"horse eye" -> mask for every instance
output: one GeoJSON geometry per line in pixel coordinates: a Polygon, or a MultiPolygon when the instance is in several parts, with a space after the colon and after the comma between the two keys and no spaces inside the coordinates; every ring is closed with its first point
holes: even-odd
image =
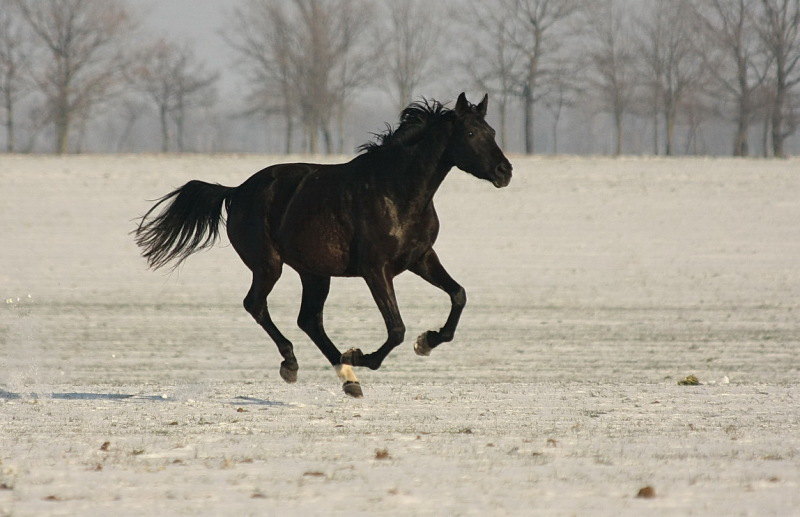
{"type": "Polygon", "coordinates": [[[473,137],[474,135],[475,134],[471,131],[468,132],[468,137],[473,137]]]}

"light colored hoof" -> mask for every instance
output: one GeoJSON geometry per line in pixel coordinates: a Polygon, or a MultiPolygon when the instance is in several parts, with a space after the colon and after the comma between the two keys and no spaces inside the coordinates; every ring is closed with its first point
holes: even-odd
{"type": "Polygon", "coordinates": [[[422,356],[429,356],[431,352],[432,348],[429,346],[427,338],[427,332],[420,335],[417,339],[414,345],[414,350],[417,355],[422,356]]]}

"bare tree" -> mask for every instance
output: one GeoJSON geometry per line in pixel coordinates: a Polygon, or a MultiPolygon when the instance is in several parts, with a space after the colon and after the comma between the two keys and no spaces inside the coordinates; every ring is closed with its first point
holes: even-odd
{"type": "Polygon", "coordinates": [[[706,70],[710,73],[713,86],[713,93],[734,106],[734,118],[736,125],[733,146],[733,156],[746,156],[749,152],[748,131],[757,112],[754,95],[765,79],[769,61],[765,57],[758,39],[755,23],[755,18],[758,8],[758,0],[693,0],[693,16],[702,35],[702,56],[706,70]]]}
{"type": "Polygon", "coordinates": [[[218,80],[219,74],[206,71],[204,63],[198,62],[194,53],[188,45],[177,45],[161,39],[140,55],[138,65],[130,68],[126,75],[131,83],[154,103],[158,111],[162,137],[162,151],[167,152],[170,148],[169,119],[175,123],[177,147],[180,152],[185,150],[184,134],[187,111],[192,106],[212,102],[215,96],[214,83],[218,80]]]}
{"type": "Polygon", "coordinates": [[[123,64],[123,43],[134,22],[123,4],[117,0],[55,0],[44,2],[29,0],[13,0],[14,5],[19,9],[33,33],[49,54],[50,58],[40,72],[34,74],[34,80],[46,100],[46,117],[54,125],[55,133],[54,150],[61,154],[68,151],[70,133],[74,125],[83,119],[85,125],[95,107],[110,97],[123,64]]]}
{"type": "Polygon", "coordinates": [[[629,25],[629,21],[625,16],[626,12],[616,0],[603,0],[595,3],[591,12],[585,12],[584,21],[588,31],[588,44],[584,51],[584,56],[588,60],[590,72],[588,79],[591,91],[595,93],[602,110],[612,114],[615,132],[615,156],[622,153],[623,121],[632,97],[635,81],[635,74],[633,70],[633,55],[630,38],[625,29],[629,25]]]}
{"type": "Polygon", "coordinates": [[[178,150],[182,152],[186,150],[185,139],[185,130],[188,110],[194,107],[210,108],[216,102],[216,93],[215,84],[219,77],[219,73],[207,71],[203,63],[197,62],[193,52],[187,47],[178,50],[177,59],[173,77],[174,81],[175,103],[171,112],[176,128],[176,137],[178,150]]]}
{"type": "Polygon", "coordinates": [[[684,150],[684,154],[690,154],[695,155],[707,153],[707,149],[702,138],[701,129],[702,125],[714,116],[718,114],[718,110],[715,106],[708,102],[708,97],[706,94],[706,88],[701,87],[690,90],[681,102],[683,107],[681,117],[683,123],[686,127],[686,132],[684,150]]]}
{"type": "Polygon", "coordinates": [[[544,104],[552,116],[553,120],[551,128],[552,150],[552,154],[558,154],[559,150],[558,141],[558,132],[559,124],[564,108],[573,106],[575,104],[574,95],[580,91],[574,79],[577,74],[576,68],[567,62],[563,65],[555,68],[551,74],[549,91],[544,98],[544,104]]]}
{"type": "Polygon", "coordinates": [[[135,66],[125,72],[126,78],[137,90],[145,94],[149,101],[155,104],[158,112],[161,132],[161,152],[167,152],[170,147],[169,114],[174,107],[175,100],[173,76],[174,60],[173,52],[174,48],[167,44],[164,40],[160,40],[151,47],[140,53],[135,66]]]}
{"type": "Polygon", "coordinates": [[[239,65],[248,81],[249,91],[245,99],[244,115],[259,115],[265,119],[279,113],[284,118],[285,136],[285,153],[292,153],[292,141],[297,110],[298,93],[295,87],[296,73],[291,58],[294,41],[291,22],[284,6],[285,2],[264,0],[249,0],[232,12],[230,21],[231,29],[222,33],[226,42],[236,51],[240,58],[239,65]]]}
{"type": "Polygon", "coordinates": [[[772,61],[772,74],[769,81],[772,104],[770,112],[771,122],[771,133],[773,153],[775,157],[785,157],[784,141],[797,129],[797,120],[794,116],[790,100],[794,89],[800,82],[800,0],[761,0],[762,9],[758,21],[758,31],[772,61]]]}
{"type": "Polygon", "coordinates": [[[26,79],[26,75],[30,72],[31,49],[26,44],[27,35],[23,31],[15,12],[11,10],[7,0],[1,0],[0,5],[0,95],[2,99],[1,108],[5,116],[4,124],[6,132],[6,152],[14,152],[16,147],[15,122],[15,110],[18,102],[28,91],[30,85],[26,79]]]}
{"type": "Polygon", "coordinates": [[[513,43],[514,20],[508,14],[507,8],[502,1],[493,1],[471,2],[454,12],[464,29],[464,37],[471,42],[471,51],[463,62],[462,66],[478,89],[492,94],[493,100],[498,107],[499,121],[498,128],[500,145],[507,145],[507,125],[508,107],[511,99],[519,93],[521,54],[519,50],[513,43]]]}
{"type": "Polygon", "coordinates": [[[130,149],[130,140],[134,127],[148,107],[146,102],[143,99],[130,97],[123,98],[117,107],[117,111],[122,122],[122,127],[115,141],[114,148],[114,152],[122,152],[130,149]]]}
{"type": "Polygon", "coordinates": [[[641,97],[642,112],[647,114],[651,117],[653,130],[653,154],[658,156],[660,148],[659,128],[660,124],[660,115],[662,111],[663,89],[666,61],[667,24],[664,20],[665,11],[659,7],[659,3],[648,2],[644,12],[637,20],[636,26],[638,30],[636,47],[638,58],[636,62],[644,79],[643,81],[644,90],[641,97]]]}
{"type": "Polygon", "coordinates": [[[340,127],[348,100],[354,89],[368,81],[372,65],[375,61],[375,50],[367,46],[366,41],[373,18],[371,5],[362,0],[293,0],[289,2],[277,0],[250,0],[241,10],[233,12],[237,30],[225,36],[227,41],[240,55],[243,65],[249,69],[248,75],[256,80],[250,99],[256,102],[263,113],[273,113],[278,108],[284,114],[287,124],[287,147],[295,115],[301,119],[306,139],[306,149],[313,153],[318,152],[320,135],[324,138],[326,151],[330,152],[335,148],[330,124],[335,120],[340,127]]]}
{"type": "Polygon", "coordinates": [[[368,28],[374,22],[371,6],[362,0],[294,0],[298,16],[300,36],[300,43],[291,59],[298,71],[298,82],[302,95],[300,104],[306,131],[309,152],[314,153],[318,151],[318,136],[322,133],[327,153],[333,152],[333,145],[330,124],[337,112],[342,117],[348,99],[354,90],[368,81],[377,55],[367,47],[368,28]]]}
{"type": "Polygon", "coordinates": [[[704,69],[693,29],[692,11],[689,4],[684,0],[677,0],[669,2],[655,1],[647,11],[647,17],[640,22],[642,33],[642,46],[650,75],[650,83],[654,85],[660,93],[661,105],[665,130],[665,154],[670,155],[675,152],[675,129],[681,103],[692,90],[698,87],[703,78],[704,69]]]}
{"type": "MultiPolygon", "coordinates": [[[[359,89],[371,83],[380,68],[380,56],[383,49],[374,45],[370,37],[371,29],[376,22],[374,9],[371,4],[358,0],[347,0],[342,3],[336,16],[338,37],[334,36],[333,40],[338,42],[337,46],[341,53],[337,58],[331,71],[331,81],[332,117],[336,122],[339,137],[337,151],[343,153],[344,120],[351,98],[359,89]]],[[[332,147],[326,137],[326,150],[331,153],[332,147]]],[[[323,133],[329,127],[330,121],[323,128],[323,133]]]]}
{"type": "Polygon", "coordinates": [[[563,46],[564,30],[559,33],[559,29],[566,29],[566,21],[579,11],[581,4],[576,0],[502,0],[503,9],[512,16],[516,26],[512,32],[514,45],[523,55],[523,64],[522,82],[519,94],[523,101],[525,152],[531,155],[534,151],[534,107],[547,91],[543,86],[547,76],[548,61],[558,55],[557,50],[563,46]]]}
{"type": "Polygon", "coordinates": [[[394,0],[386,4],[388,12],[388,23],[385,41],[380,42],[385,47],[384,54],[389,81],[398,111],[406,107],[412,99],[415,91],[431,69],[436,46],[440,38],[442,28],[440,20],[431,4],[422,0],[394,0]]]}

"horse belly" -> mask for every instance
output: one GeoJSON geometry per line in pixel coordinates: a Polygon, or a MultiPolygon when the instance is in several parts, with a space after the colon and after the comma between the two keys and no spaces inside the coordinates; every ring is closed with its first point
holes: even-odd
{"type": "Polygon", "coordinates": [[[306,271],[325,276],[347,276],[350,259],[349,250],[340,242],[336,239],[326,239],[316,240],[314,242],[302,243],[296,247],[293,254],[287,262],[296,269],[306,271]]]}
{"type": "Polygon", "coordinates": [[[290,219],[283,222],[279,236],[281,253],[283,261],[298,271],[312,273],[324,276],[348,276],[351,253],[349,232],[332,218],[320,214],[316,217],[306,217],[299,221],[290,219]]]}

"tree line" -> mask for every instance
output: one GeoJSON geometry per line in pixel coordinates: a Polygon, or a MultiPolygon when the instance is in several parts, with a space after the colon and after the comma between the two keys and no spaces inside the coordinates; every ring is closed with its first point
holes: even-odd
{"type": "MultiPolygon", "coordinates": [[[[159,151],[194,150],[186,135],[225,133],[224,125],[244,121],[268,135],[279,129],[283,152],[345,152],[345,136],[359,96],[371,90],[396,111],[432,89],[455,85],[491,93],[499,142],[517,139],[520,152],[535,153],[538,133],[548,132],[549,152],[557,153],[566,118],[601,119],[601,130],[613,143],[608,153],[702,154],[702,129],[707,126],[730,133],[729,154],[785,157],[800,120],[800,0],[450,0],[434,3],[418,0],[244,0],[230,5],[214,37],[234,56],[224,69],[212,66],[187,43],[144,30],[146,13],[121,0],[0,0],[0,115],[6,152],[26,152],[45,145],[55,153],[78,152],[93,138],[105,152],[123,149],[141,124],[157,126],[159,151]],[[238,77],[236,96],[219,102],[223,75],[238,77]],[[650,144],[625,145],[631,127],[648,129],[650,144]]],[[[225,150],[224,137],[212,149],[225,150]]]]}

